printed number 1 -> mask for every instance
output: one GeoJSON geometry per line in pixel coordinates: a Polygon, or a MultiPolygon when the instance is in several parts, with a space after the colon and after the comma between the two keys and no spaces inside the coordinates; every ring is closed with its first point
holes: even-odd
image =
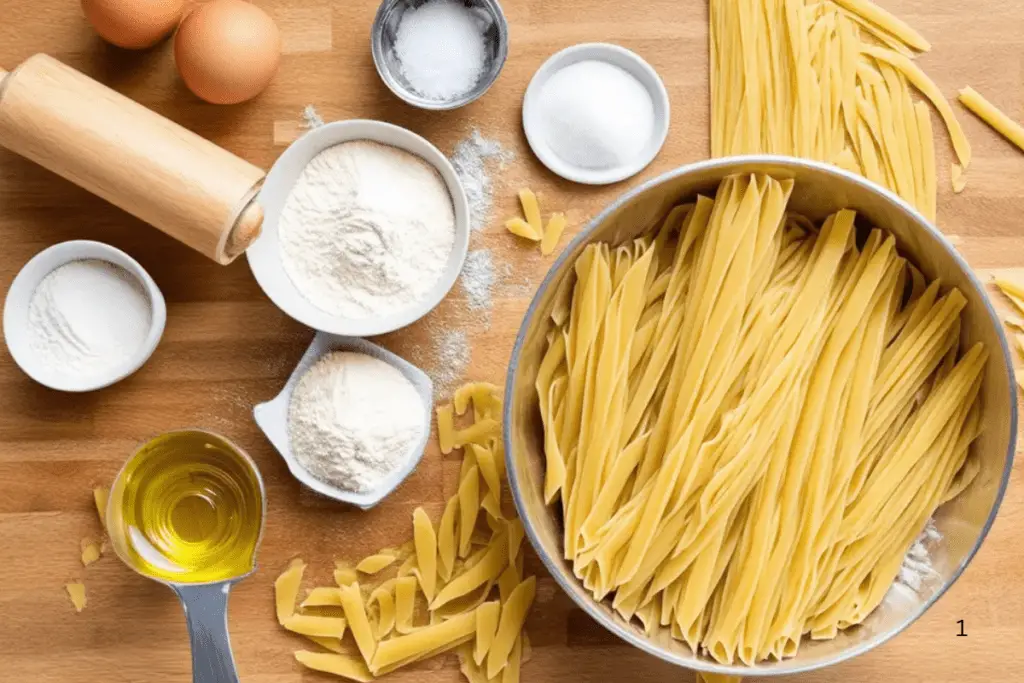
{"type": "Polygon", "coordinates": [[[964,620],[961,619],[956,622],[959,626],[959,632],[956,637],[963,637],[967,636],[965,629],[964,620]]]}

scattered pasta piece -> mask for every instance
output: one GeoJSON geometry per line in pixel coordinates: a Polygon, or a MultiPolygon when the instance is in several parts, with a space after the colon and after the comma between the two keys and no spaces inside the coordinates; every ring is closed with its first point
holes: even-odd
{"type": "Polygon", "coordinates": [[[533,241],[538,242],[542,240],[542,235],[538,232],[528,223],[520,218],[516,217],[508,220],[505,224],[507,230],[517,236],[533,241]]]}
{"type": "Polygon", "coordinates": [[[467,445],[473,452],[479,471],[485,482],[489,493],[493,498],[495,503],[500,502],[501,490],[501,476],[498,463],[494,453],[490,448],[477,445],[467,445]]]}
{"type": "Polygon", "coordinates": [[[452,407],[449,403],[441,406],[437,407],[436,411],[439,443],[442,454],[448,454],[452,452],[456,446],[455,439],[455,432],[452,407]]]}
{"type": "Polygon", "coordinates": [[[441,589],[430,605],[430,610],[436,610],[450,602],[467,594],[491,581],[496,581],[507,564],[507,542],[504,538],[498,537],[493,540],[477,563],[470,565],[467,561],[467,568],[441,589]]]}
{"type": "Polygon", "coordinates": [[[517,567],[510,564],[503,572],[500,577],[498,582],[499,590],[499,595],[502,601],[507,601],[510,595],[521,582],[521,576],[517,567]]]}
{"type": "Polygon", "coordinates": [[[456,517],[459,500],[458,496],[453,496],[447,503],[439,525],[437,536],[438,554],[438,571],[441,578],[444,582],[449,581],[453,571],[458,550],[459,541],[456,535],[456,517]]]}
{"type": "Polygon", "coordinates": [[[360,653],[368,666],[372,660],[377,644],[373,631],[370,625],[359,584],[355,583],[340,590],[342,605],[348,623],[360,653]]]}
{"type": "Polygon", "coordinates": [[[415,577],[410,576],[397,579],[395,587],[395,630],[401,634],[410,633],[413,629],[413,621],[417,588],[417,581],[415,577]]]}
{"type": "Polygon", "coordinates": [[[478,666],[483,663],[494,639],[498,628],[501,606],[498,601],[483,603],[476,611],[476,630],[475,643],[473,651],[473,659],[478,666]]]}
{"type": "Polygon", "coordinates": [[[415,556],[411,556],[406,559],[397,571],[397,577],[401,578],[412,575],[417,569],[417,560],[415,556]]]}
{"type": "Polygon", "coordinates": [[[476,422],[467,428],[456,431],[454,438],[455,447],[463,447],[469,444],[483,445],[489,440],[498,436],[500,432],[500,424],[497,420],[490,418],[485,418],[476,422]]]}
{"type": "Polygon", "coordinates": [[[508,524],[509,546],[509,561],[512,565],[517,561],[525,534],[525,530],[521,521],[517,518],[512,520],[508,524]]]}
{"type": "Polygon", "coordinates": [[[994,281],[997,286],[1005,297],[1010,301],[1021,315],[1024,315],[1024,287],[1012,281],[1005,278],[996,278],[994,281]]]}
{"type": "Polygon", "coordinates": [[[519,635],[535,596],[536,588],[536,577],[530,577],[516,587],[502,606],[498,629],[487,655],[487,675],[491,677],[495,676],[506,666],[519,635]]]}
{"type": "Polygon", "coordinates": [[[339,654],[345,654],[346,650],[343,646],[340,638],[334,638],[318,636],[312,636],[306,635],[305,638],[318,645],[328,651],[339,654]]]}
{"type": "Polygon", "coordinates": [[[76,612],[80,613],[85,607],[87,603],[85,588],[84,584],[79,582],[66,584],[65,588],[74,607],[76,612]]]}
{"type": "Polygon", "coordinates": [[[534,192],[530,189],[524,188],[519,191],[519,197],[523,213],[537,240],[541,239],[543,231],[543,224],[538,200],[534,192]]]}
{"type": "Polygon", "coordinates": [[[995,130],[1006,138],[1020,149],[1024,151],[1024,127],[1014,121],[971,87],[965,87],[960,91],[958,99],[964,106],[995,130]]]}
{"type": "Polygon", "coordinates": [[[369,683],[373,678],[366,664],[358,658],[341,654],[325,653],[318,653],[304,650],[294,652],[295,659],[304,666],[314,670],[332,674],[360,683],[369,683]]]}
{"type": "Polygon", "coordinates": [[[275,593],[276,615],[280,624],[284,625],[285,621],[295,613],[295,606],[305,566],[301,559],[296,558],[282,574],[275,580],[275,593]]]}
{"type": "Polygon", "coordinates": [[[555,213],[550,216],[541,241],[541,251],[543,255],[550,255],[554,250],[566,226],[566,218],[564,213],[555,213]]]}
{"type": "Polygon", "coordinates": [[[437,537],[429,518],[421,506],[415,510],[413,515],[414,539],[416,550],[417,572],[421,587],[428,601],[433,600],[436,585],[437,573],[437,537]]]}
{"type": "Polygon", "coordinates": [[[333,575],[335,581],[338,587],[342,588],[350,585],[358,581],[358,575],[356,569],[349,567],[339,567],[334,570],[333,575]]]}
{"type": "Polygon", "coordinates": [[[81,561],[83,566],[87,566],[98,560],[101,555],[101,549],[100,544],[87,538],[81,540],[81,561]]]}
{"type": "Polygon", "coordinates": [[[397,559],[396,555],[384,553],[379,553],[365,558],[356,566],[356,570],[361,573],[373,575],[392,565],[397,559]]]}
{"type": "Polygon", "coordinates": [[[340,592],[338,587],[316,587],[311,590],[301,604],[301,608],[314,607],[341,606],[340,592]]]}
{"type": "Polygon", "coordinates": [[[953,192],[958,195],[963,192],[967,184],[967,178],[965,170],[962,166],[954,162],[951,166],[951,176],[953,192]]]}
{"type": "Polygon", "coordinates": [[[417,630],[412,633],[381,642],[370,666],[371,671],[376,675],[381,675],[412,662],[445,652],[471,640],[476,630],[476,615],[474,610],[417,630]]]}
{"type": "Polygon", "coordinates": [[[460,483],[457,495],[460,515],[459,524],[459,538],[458,557],[465,558],[470,555],[472,536],[480,510],[480,494],[479,490],[480,480],[478,466],[472,466],[467,472],[460,483]]]}
{"type": "Polygon", "coordinates": [[[106,529],[106,510],[109,497],[109,489],[102,487],[93,488],[93,494],[94,502],[98,517],[102,526],[106,529]]]}
{"type": "MultiPolygon", "coordinates": [[[[552,213],[545,227],[542,219],[539,204],[535,194],[527,188],[519,191],[520,202],[526,219],[515,217],[508,220],[505,225],[507,230],[513,234],[535,242],[539,242],[542,254],[549,255],[553,252],[566,226],[566,218],[564,213],[552,213]]],[[[456,409],[459,415],[463,414],[456,409]]]]}
{"type": "Polygon", "coordinates": [[[288,630],[302,635],[342,639],[347,628],[347,622],[345,618],[312,615],[294,614],[285,619],[282,625],[288,630]]]}
{"type": "Polygon", "coordinates": [[[383,587],[379,587],[372,592],[369,601],[370,605],[377,604],[379,613],[378,616],[376,636],[379,641],[389,635],[394,628],[396,615],[395,606],[395,599],[389,589],[383,587]]]}
{"type": "Polygon", "coordinates": [[[457,653],[460,665],[460,671],[465,679],[470,683],[499,683],[499,679],[489,680],[484,669],[479,663],[474,661],[473,646],[467,643],[457,648],[457,653]]]}
{"type": "Polygon", "coordinates": [[[501,683],[520,683],[520,673],[522,661],[522,651],[523,639],[521,635],[515,639],[512,651],[505,666],[501,671],[501,683]]]}
{"type": "MultiPolygon", "coordinates": [[[[471,401],[476,409],[485,414],[492,412],[495,404],[499,402],[499,390],[497,386],[488,382],[470,382],[459,387],[454,394],[453,403],[456,414],[460,416],[465,414],[471,401]]],[[[494,415],[486,415],[492,417],[494,415]]]]}

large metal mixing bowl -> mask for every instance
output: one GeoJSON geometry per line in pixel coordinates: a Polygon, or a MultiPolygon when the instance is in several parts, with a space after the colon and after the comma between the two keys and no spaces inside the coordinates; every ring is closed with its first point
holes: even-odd
{"type": "Polygon", "coordinates": [[[632,189],[595,218],[558,258],[540,287],[526,315],[515,344],[506,385],[504,435],[510,485],[528,537],[553,577],[578,605],[609,630],[636,647],[665,660],[699,671],[738,675],[782,675],[818,669],[857,656],[892,638],[913,623],[957,580],[975,554],[993,523],[1010,475],[1017,430],[1016,394],[1010,352],[999,320],[981,284],[962,257],[919,213],[893,194],[857,176],[827,165],[785,157],[749,156],[708,161],[685,166],[632,189]],[[984,432],[972,448],[981,462],[981,473],[967,491],[936,512],[936,524],[943,537],[930,551],[937,577],[917,593],[901,586],[890,591],[885,601],[860,625],[828,641],[805,641],[795,657],[782,661],[768,661],[752,667],[722,665],[694,652],[662,631],[649,637],[635,624],[624,621],[605,603],[595,601],[573,574],[570,565],[562,559],[561,512],[544,504],[542,492],[543,473],[542,428],[534,385],[550,325],[550,315],[560,283],[573,275],[573,262],[587,244],[597,241],[623,242],[655,226],[671,207],[700,193],[711,194],[726,175],[755,171],[796,180],[790,208],[816,220],[844,207],[858,210],[859,221],[887,229],[897,237],[899,251],[931,278],[941,278],[945,286],[957,286],[969,301],[963,316],[963,346],[982,341],[991,352],[982,390],[984,432]]]}

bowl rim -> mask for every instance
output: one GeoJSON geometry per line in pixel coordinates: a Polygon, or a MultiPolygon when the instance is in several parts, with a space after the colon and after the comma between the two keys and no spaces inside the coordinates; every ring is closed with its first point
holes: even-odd
{"type": "Polygon", "coordinates": [[[509,23],[499,0],[478,0],[478,6],[485,7],[494,20],[498,31],[498,37],[496,55],[491,68],[485,75],[486,79],[479,80],[469,92],[450,100],[434,100],[421,96],[402,86],[387,65],[382,37],[384,32],[386,17],[403,0],[382,0],[376,12],[371,29],[371,54],[379,78],[394,95],[409,105],[425,110],[440,111],[454,110],[475,101],[484,95],[498,79],[506,63],[509,50],[509,23]]]}
{"type": "Polygon", "coordinates": [[[842,178],[879,195],[906,213],[921,227],[938,238],[974,287],[984,295],[984,285],[963,257],[933,224],[911,205],[889,190],[856,174],[825,163],[779,155],[740,155],[706,160],[683,165],[640,184],[622,194],[592,219],[561,252],[546,274],[525,313],[512,350],[505,387],[502,430],[507,472],[511,493],[528,539],[547,570],[562,590],[585,612],[599,624],[629,644],[664,661],[701,672],[738,676],[773,676],[792,675],[824,668],[847,661],[884,644],[907,629],[923,615],[955,584],[977,553],[993,525],[1005,495],[1013,467],[1018,430],[1017,386],[1013,376],[1012,354],[1000,319],[987,295],[981,296],[988,318],[996,331],[1008,376],[1010,415],[1010,435],[1004,467],[992,507],[974,544],[944,584],[924,602],[917,612],[897,627],[877,637],[836,654],[832,659],[783,670],[742,665],[726,665],[700,658],[684,659],[655,646],[649,641],[616,621],[608,619],[595,600],[577,595],[572,589],[578,582],[563,575],[561,561],[543,552],[536,529],[524,510],[522,487],[514,461],[514,448],[511,436],[512,408],[520,358],[526,335],[538,313],[540,300],[580,244],[589,240],[592,233],[615,212],[649,189],[699,170],[727,169],[748,164],[770,164],[811,169],[842,178]]]}
{"type": "Polygon", "coordinates": [[[662,149],[667,138],[671,121],[671,102],[663,80],[653,66],[634,51],[613,43],[601,42],[589,42],[576,44],[562,49],[548,57],[531,78],[523,97],[521,120],[524,134],[531,149],[539,161],[552,172],[565,179],[586,185],[605,185],[617,183],[638,174],[655,160],[662,149]],[[589,169],[576,166],[558,157],[541,137],[536,123],[538,102],[542,88],[557,72],[579,62],[590,60],[603,62],[624,70],[638,80],[651,97],[653,106],[654,129],[648,145],[643,154],[632,163],[605,169],[589,169]]]}
{"type": "Polygon", "coordinates": [[[350,119],[329,123],[313,128],[294,141],[275,162],[261,187],[259,196],[265,215],[261,236],[246,250],[246,260],[261,289],[276,306],[291,318],[313,329],[343,336],[362,337],[376,336],[409,326],[425,316],[438,306],[456,284],[468,253],[471,216],[465,188],[449,159],[427,139],[403,127],[373,119],[350,119]],[[451,198],[455,225],[453,245],[443,271],[431,290],[423,299],[388,315],[351,318],[335,315],[319,309],[305,298],[292,281],[281,261],[278,237],[278,226],[281,212],[299,174],[307,162],[331,146],[361,140],[371,141],[400,149],[417,157],[437,171],[451,198]]]}
{"type": "Polygon", "coordinates": [[[149,360],[161,340],[166,324],[166,303],[161,291],[149,273],[132,257],[122,250],[106,243],[94,240],[70,240],[51,245],[37,253],[21,267],[6,294],[3,312],[3,337],[13,360],[23,372],[36,382],[50,389],[71,393],[85,393],[108,387],[135,373],[149,360]],[[91,259],[100,260],[123,269],[135,278],[145,291],[150,304],[151,321],[144,343],[132,355],[126,356],[110,373],[88,377],[84,380],[43,371],[29,347],[29,330],[27,315],[33,294],[43,279],[58,268],[74,261],[91,259]]]}

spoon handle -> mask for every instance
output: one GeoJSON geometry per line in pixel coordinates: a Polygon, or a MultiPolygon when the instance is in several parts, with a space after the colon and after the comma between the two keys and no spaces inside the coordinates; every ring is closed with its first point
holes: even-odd
{"type": "Polygon", "coordinates": [[[227,601],[231,585],[230,581],[212,584],[172,585],[182,603],[185,613],[191,642],[193,683],[238,683],[239,679],[230,646],[227,621],[227,601]]]}

